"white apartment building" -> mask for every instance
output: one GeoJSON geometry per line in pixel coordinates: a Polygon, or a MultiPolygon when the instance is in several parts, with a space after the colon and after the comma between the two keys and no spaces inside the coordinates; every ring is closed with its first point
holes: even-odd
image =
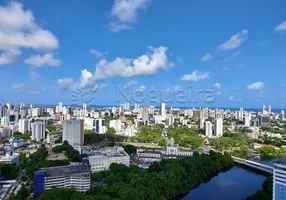
{"type": "Polygon", "coordinates": [[[35,140],[40,141],[41,139],[45,139],[45,135],[46,125],[44,120],[44,122],[40,121],[36,121],[36,122],[31,123],[32,139],[32,140],[37,139],[35,140]]]}
{"type": "Polygon", "coordinates": [[[211,138],[213,137],[213,125],[210,121],[206,121],[205,124],[205,133],[206,137],[211,138]]]}
{"type": "Polygon", "coordinates": [[[84,120],[78,119],[73,119],[71,120],[66,120],[62,122],[63,126],[63,141],[67,141],[71,146],[76,147],[74,146],[82,145],[84,142],[84,120]]]}
{"type": "Polygon", "coordinates": [[[161,103],[160,106],[160,114],[163,116],[167,115],[166,114],[166,104],[165,103],[161,103]]]}
{"type": "Polygon", "coordinates": [[[223,134],[223,119],[221,114],[218,114],[215,119],[214,128],[215,136],[217,137],[221,137],[223,134]]]}
{"type": "Polygon", "coordinates": [[[37,197],[46,190],[50,189],[54,187],[59,188],[75,188],[76,191],[81,192],[85,192],[90,189],[90,174],[89,170],[88,165],[78,164],[80,165],[72,165],[56,167],[43,168],[38,171],[37,170],[34,174],[34,197],[37,197]]]}
{"type": "Polygon", "coordinates": [[[109,147],[101,148],[99,151],[93,152],[93,155],[90,155],[88,158],[91,172],[96,172],[108,170],[111,164],[113,163],[122,164],[128,166],[130,166],[130,156],[124,151],[123,147],[119,147],[115,146],[116,147],[109,147]]]}
{"type": "Polygon", "coordinates": [[[122,127],[122,123],[119,119],[117,120],[111,120],[109,123],[109,127],[112,128],[113,128],[117,131],[121,131],[122,127]]]}
{"type": "Polygon", "coordinates": [[[23,134],[30,131],[30,120],[28,119],[20,119],[19,122],[19,132],[23,133],[23,134]]]}
{"type": "Polygon", "coordinates": [[[284,161],[277,161],[274,166],[273,175],[273,200],[281,200],[286,199],[286,162],[284,161]]]}

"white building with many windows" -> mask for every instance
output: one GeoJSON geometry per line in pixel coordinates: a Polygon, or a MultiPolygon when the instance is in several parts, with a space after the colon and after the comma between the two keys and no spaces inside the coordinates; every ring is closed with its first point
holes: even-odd
{"type": "Polygon", "coordinates": [[[56,167],[43,168],[38,171],[34,173],[34,197],[37,197],[46,190],[50,189],[54,187],[59,188],[74,188],[76,191],[81,192],[85,192],[90,189],[90,172],[88,166],[89,165],[78,164],[80,165],[72,165],[56,167]]]}
{"type": "Polygon", "coordinates": [[[100,150],[92,152],[92,153],[88,158],[91,172],[96,172],[108,170],[111,164],[113,163],[122,164],[128,166],[130,166],[130,156],[126,153],[122,147],[118,147],[116,146],[114,147],[109,147],[101,148],[100,150]]]}
{"type": "Polygon", "coordinates": [[[274,166],[273,175],[273,200],[285,200],[286,198],[286,161],[277,161],[274,166]]]}

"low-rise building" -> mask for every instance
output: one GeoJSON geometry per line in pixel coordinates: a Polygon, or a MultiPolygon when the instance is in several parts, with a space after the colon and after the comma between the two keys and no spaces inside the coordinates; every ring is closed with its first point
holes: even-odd
{"type": "Polygon", "coordinates": [[[122,164],[128,166],[130,166],[130,156],[126,153],[122,147],[118,147],[117,146],[113,147],[108,147],[102,148],[96,151],[92,151],[88,158],[91,172],[96,172],[108,170],[111,164],[113,163],[122,164]]]}
{"type": "Polygon", "coordinates": [[[12,141],[12,145],[16,148],[20,147],[25,145],[26,143],[24,139],[16,138],[15,137],[12,141]]]}
{"type": "Polygon", "coordinates": [[[40,171],[36,171],[34,174],[34,197],[37,197],[46,190],[50,189],[54,187],[59,188],[74,188],[76,191],[81,192],[85,192],[90,189],[90,174],[89,170],[88,165],[78,164],[80,165],[73,165],[56,167],[44,168],[40,169],[40,171]]]}
{"type": "Polygon", "coordinates": [[[16,163],[18,166],[20,159],[19,155],[11,155],[7,154],[4,156],[0,156],[0,163],[16,163]]]}
{"type": "Polygon", "coordinates": [[[277,148],[279,148],[273,145],[269,144],[254,143],[251,143],[249,146],[249,148],[254,150],[258,149],[262,147],[266,147],[277,148]]]}

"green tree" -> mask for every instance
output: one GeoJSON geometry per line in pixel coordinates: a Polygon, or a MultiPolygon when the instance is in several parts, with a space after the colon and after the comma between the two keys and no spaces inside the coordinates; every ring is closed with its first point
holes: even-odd
{"type": "Polygon", "coordinates": [[[63,146],[62,145],[58,145],[58,146],[53,147],[52,151],[55,153],[61,153],[63,150],[63,146]]]}
{"type": "Polygon", "coordinates": [[[163,138],[159,140],[158,145],[161,146],[166,146],[167,144],[167,140],[163,138]]]}
{"type": "Polygon", "coordinates": [[[16,179],[18,175],[19,171],[19,168],[16,163],[12,163],[10,164],[6,164],[1,167],[1,174],[4,178],[6,180],[16,179]]]}

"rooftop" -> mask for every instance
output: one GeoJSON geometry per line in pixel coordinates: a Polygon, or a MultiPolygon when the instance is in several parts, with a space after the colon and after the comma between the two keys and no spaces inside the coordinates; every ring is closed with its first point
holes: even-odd
{"type": "Polygon", "coordinates": [[[80,165],[75,165],[61,166],[57,167],[41,168],[39,172],[45,172],[47,177],[65,176],[69,176],[73,174],[85,173],[89,173],[89,169],[87,165],[86,165],[78,164],[80,165]]]}

